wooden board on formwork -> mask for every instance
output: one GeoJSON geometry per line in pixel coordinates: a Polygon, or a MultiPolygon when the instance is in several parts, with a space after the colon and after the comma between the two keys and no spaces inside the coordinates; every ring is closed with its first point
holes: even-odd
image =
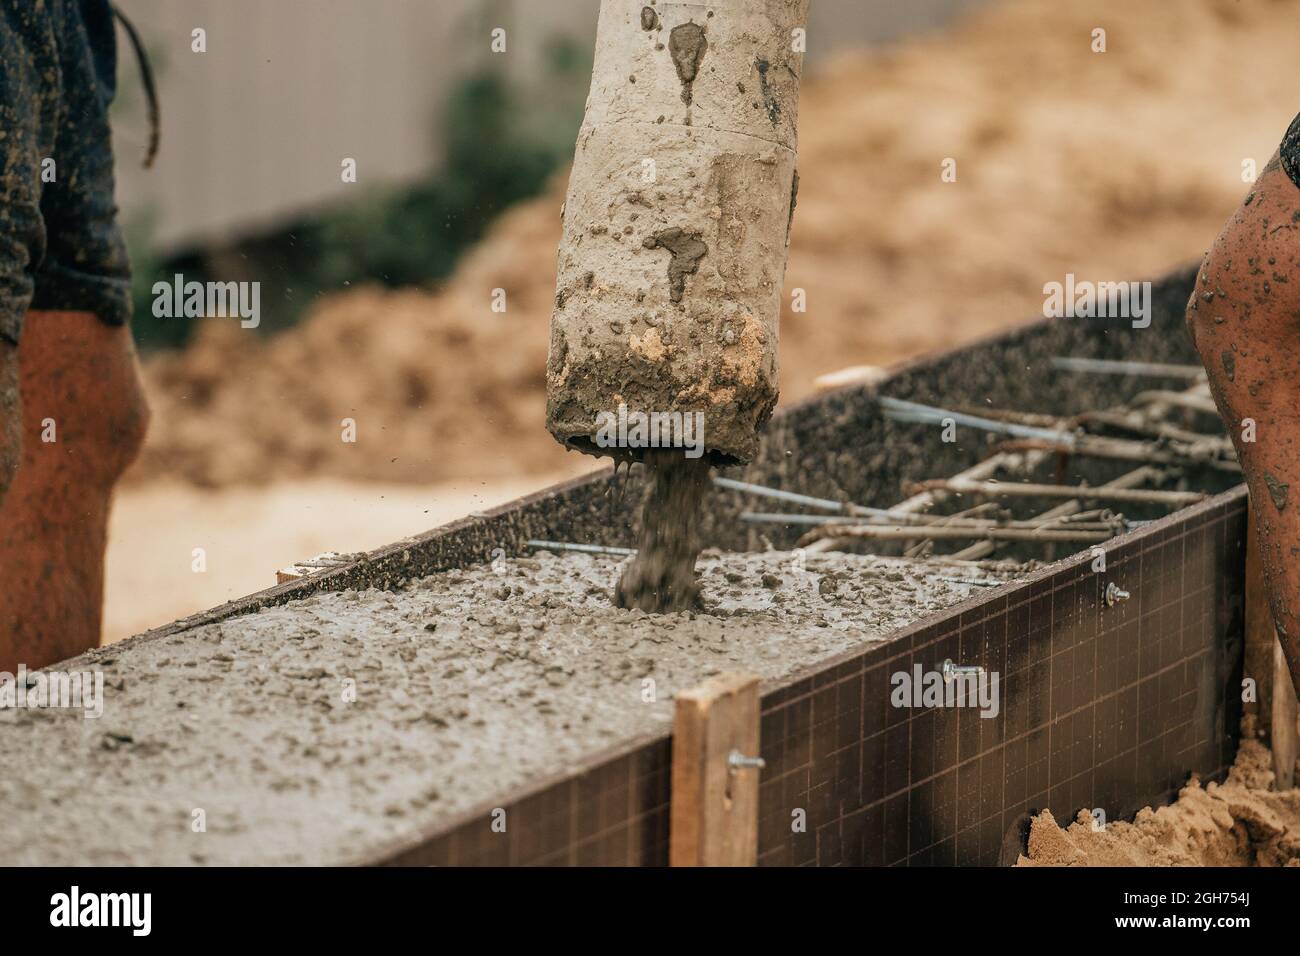
{"type": "Polygon", "coordinates": [[[757,860],[758,772],[752,769],[732,771],[728,759],[733,750],[750,757],[759,755],[759,709],[758,677],[748,674],[722,674],[677,695],[672,744],[672,792],[670,816],[670,864],[674,866],[754,866],[757,860]]]}
{"type": "Polygon", "coordinates": [[[1261,561],[1256,540],[1255,511],[1252,504],[1248,517],[1246,584],[1244,674],[1256,682],[1256,701],[1246,705],[1246,712],[1255,716],[1255,732],[1272,750],[1276,784],[1279,789],[1294,786],[1297,754],[1297,700],[1274,624],[1265,586],[1261,561]]]}

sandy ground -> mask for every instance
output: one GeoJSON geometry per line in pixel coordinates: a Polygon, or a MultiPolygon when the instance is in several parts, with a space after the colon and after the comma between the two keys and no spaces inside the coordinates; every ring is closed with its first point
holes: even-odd
{"type": "MultiPolygon", "coordinates": [[[[552,482],[573,476],[571,471],[507,481],[465,481],[426,486],[367,483],[326,479],[279,482],[269,486],[203,490],[176,483],[155,483],[122,489],[116,497],[110,523],[106,583],[104,643],[109,643],[276,584],[275,570],[327,551],[347,553],[374,549],[530,493],[552,482]],[[194,571],[194,548],[205,549],[206,570],[194,571]]],[[[579,470],[597,463],[572,457],[579,470]]]]}
{"type": "Polygon", "coordinates": [[[18,774],[0,774],[0,858],[14,864],[320,864],[363,859],[378,847],[569,767],[599,751],[671,725],[674,693],[724,670],[744,670],[774,679],[887,635],[920,617],[964,600],[979,587],[940,578],[943,568],[855,555],[820,555],[796,571],[790,553],[705,554],[701,562],[704,611],[654,615],[609,607],[620,561],[606,556],[538,554],[411,581],[401,593],[374,590],[331,592],[106,654],[104,714],[86,720],[78,710],[23,710],[0,712],[0,753],[41,754],[18,774]],[[205,811],[206,831],[191,829],[195,808],[205,811]]]}
{"type": "Polygon", "coordinates": [[[1021,856],[1019,866],[1300,866],[1300,789],[1275,791],[1270,752],[1256,740],[1244,740],[1227,779],[1221,786],[1212,782],[1204,787],[1193,778],[1171,806],[1143,809],[1132,822],[1114,822],[1099,828],[1085,810],[1066,828],[1060,828],[1048,810],[1037,816],[1031,825],[1027,856],[1021,856]]]}
{"type": "MultiPolygon", "coordinates": [[[[1177,5],[1136,0],[1010,0],[977,13],[948,31],[876,53],[848,56],[805,81],[800,107],[799,188],[780,322],[780,383],[783,402],[807,395],[817,374],[854,363],[875,365],[960,342],[1042,313],[1046,281],[1147,279],[1202,254],[1247,191],[1242,163],[1266,164],[1296,112],[1293,72],[1297,0],[1185,0],[1177,5]],[[1090,35],[1098,25],[1107,29],[1107,52],[1092,53],[1090,35]],[[791,309],[795,289],[806,291],[807,311],[791,309]],[[956,161],[956,181],[941,180],[942,163],[956,161]]],[[[268,343],[228,319],[210,319],[193,349],[148,363],[155,426],[133,480],[173,476],[207,487],[321,476],[426,484],[444,479],[510,477],[564,468],[564,454],[544,430],[544,373],[564,178],[546,195],[507,212],[443,287],[435,291],[362,289],[325,298],[302,325],[268,343]],[[342,419],[356,420],[358,443],[340,442],[342,419]],[[493,289],[506,290],[506,312],[491,311],[493,289]]]]}
{"type": "MultiPolygon", "coordinates": [[[[1275,24],[1300,12],[1295,0],[1187,0],[1173,18],[1162,3],[1101,0],[1081,8],[1052,0],[1012,0],[975,14],[947,31],[878,53],[848,56],[806,81],[801,99],[800,194],[791,239],[780,347],[782,401],[807,395],[817,375],[849,364],[877,365],[952,345],[1041,313],[1045,281],[1151,277],[1201,254],[1245,191],[1242,161],[1267,162],[1297,107],[1291,81],[1294,39],[1275,24]],[[1088,37],[1099,23],[1107,29],[1108,52],[1091,53],[1088,37]],[[957,182],[941,182],[940,162],[957,159],[957,182]],[[790,310],[792,290],[807,290],[807,312],[790,310]]],[[[435,291],[361,289],[326,298],[303,325],[267,343],[226,319],[207,320],[193,348],[146,363],[154,426],[114,518],[108,632],[113,637],[263,585],[273,566],[323,550],[367,547],[427,529],[417,489],[408,508],[393,484],[427,486],[446,481],[519,482],[577,467],[544,429],[544,371],[564,176],[547,195],[508,211],[444,286],[435,291]],[[329,533],[311,534],[301,482],[322,478],[375,482],[380,487],[343,492],[370,503],[376,535],[328,490],[311,510],[331,514],[329,533]],[[207,579],[187,574],[191,542],[225,537],[247,543],[252,562],[211,561],[207,579]],[[208,496],[152,486],[160,479],[231,492],[208,496]],[[491,292],[506,289],[507,312],[490,311],[491,292]],[[345,417],[356,421],[357,443],[340,440],[345,417]],[[149,519],[158,513],[178,516],[165,527],[149,519]],[[289,500],[286,517],[272,510],[289,500]]]]}
{"type": "MultiPolygon", "coordinates": [[[[1242,163],[1265,164],[1294,114],[1294,36],[1276,25],[1300,14],[1298,0],[1185,0],[1174,17],[1163,3],[1102,0],[1079,6],[1052,0],[1010,0],[904,46],[844,58],[805,82],[801,102],[799,203],[793,226],[780,343],[782,401],[804,397],[820,373],[854,364],[878,365],[955,344],[1041,313],[1045,281],[1152,277],[1201,254],[1246,191],[1242,163]],[[1107,53],[1091,53],[1088,39],[1099,24],[1107,29],[1107,53]],[[957,181],[941,182],[940,163],[957,160],[957,181]],[[807,312],[791,311],[790,293],[806,290],[807,312]]],[[[521,482],[578,467],[544,429],[544,372],[564,176],[547,195],[508,211],[444,286],[434,291],[361,289],[326,298],[302,325],[268,343],[224,319],[209,319],[188,351],[152,357],[145,368],[155,421],[114,521],[109,593],[109,634],[114,637],[265,585],[274,566],[327,549],[359,549],[428,529],[418,490],[443,481],[521,482]],[[323,492],[311,515],[328,515],[329,532],[313,533],[303,482],[323,478],[378,483],[378,488],[323,492]],[[223,554],[247,543],[246,562],[210,561],[207,578],[189,574],[187,556],[198,540],[218,541],[223,554]],[[231,491],[205,495],[154,487],[158,480],[231,491]],[[358,442],[341,442],[342,419],[356,420],[358,442]],[[495,288],[507,290],[507,312],[488,308],[495,288]],[[370,518],[350,518],[351,500],[368,501],[370,518]],[[415,485],[408,507],[393,484],[415,485]]]]}

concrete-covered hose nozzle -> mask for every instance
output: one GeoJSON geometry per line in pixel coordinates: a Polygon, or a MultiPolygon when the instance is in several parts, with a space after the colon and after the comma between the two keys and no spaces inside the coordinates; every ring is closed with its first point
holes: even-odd
{"type": "Polygon", "coordinates": [[[592,83],[564,206],[547,374],[548,428],[561,443],[590,454],[640,460],[646,447],[683,447],[688,457],[706,455],[715,465],[749,461],[777,399],[778,324],[789,231],[796,199],[797,107],[808,0],[729,0],[715,3],[602,0],[592,83]]]}

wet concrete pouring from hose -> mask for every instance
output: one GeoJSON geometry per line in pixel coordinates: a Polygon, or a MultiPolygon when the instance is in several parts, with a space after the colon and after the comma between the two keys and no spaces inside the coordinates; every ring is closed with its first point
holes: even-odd
{"type": "Polygon", "coordinates": [[[638,552],[621,577],[615,592],[615,602],[618,607],[659,613],[685,610],[699,606],[700,592],[694,566],[702,547],[698,530],[710,484],[708,463],[705,458],[688,459],[681,451],[656,449],[647,451],[645,463],[650,472],[651,488],[642,513],[638,552]]]}

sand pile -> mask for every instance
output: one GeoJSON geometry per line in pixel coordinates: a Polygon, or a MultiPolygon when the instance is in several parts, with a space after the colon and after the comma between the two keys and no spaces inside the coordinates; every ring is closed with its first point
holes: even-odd
{"type": "Polygon", "coordinates": [[[1203,788],[1194,777],[1182,790],[1176,803],[1154,810],[1149,807],[1140,811],[1132,823],[1116,822],[1097,829],[1086,810],[1066,829],[1060,828],[1048,810],[1034,818],[1029,836],[1028,857],[1020,856],[1019,866],[1300,866],[1300,789],[1274,791],[1270,752],[1256,740],[1244,740],[1227,779],[1221,786],[1212,782],[1203,788]]]}
{"type": "MultiPolygon", "coordinates": [[[[1044,282],[1151,277],[1202,253],[1245,192],[1243,161],[1265,165],[1295,112],[1293,23],[1300,4],[1286,0],[1193,0],[1177,5],[1106,0],[1078,6],[1050,0],[1012,0],[970,17],[950,30],[882,53],[845,58],[805,82],[801,103],[800,196],[792,236],[780,346],[782,399],[806,396],[817,374],[850,364],[880,364],[962,341],[1042,313],[1044,282]],[[790,312],[790,291],[806,290],[807,312],[790,312]],[[1106,29],[1107,53],[1091,52],[1092,30],[1106,29]],[[957,181],[941,182],[941,163],[956,159],[957,181]]],[[[427,482],[454,476],[495,476],[573,467],[543,428],[545,362],[563,181],[547,194],[508,213],[439,292],[359,290],[322,301],[305,324],[264,345],[228,320],[212,320],[187,352],[152,359],[147,372],[156,415],[136,480],[170,472],[207,486],[311,475],[427,482]],[[340,441],[340,419],[356,418],[358,443],[340,441]],[[507,290],[507,312],[491,312],[493,289],[507,290]]]]}

